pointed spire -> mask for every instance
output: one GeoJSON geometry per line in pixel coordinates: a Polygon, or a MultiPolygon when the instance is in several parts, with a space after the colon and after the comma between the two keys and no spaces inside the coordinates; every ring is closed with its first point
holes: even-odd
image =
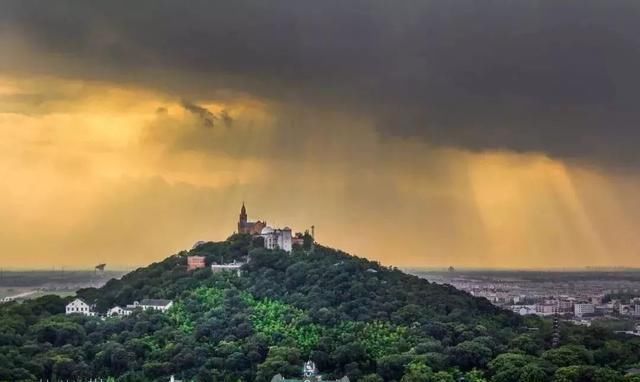
{"type": "Polygon", "coordinates": [[[239,217],[238,228],[238,233],[247,233],[244,231],[248,219],[245,206],[243,201],[239,217]]]}

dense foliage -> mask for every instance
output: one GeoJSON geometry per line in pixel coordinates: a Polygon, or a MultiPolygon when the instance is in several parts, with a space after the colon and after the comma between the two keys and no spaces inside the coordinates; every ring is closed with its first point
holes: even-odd
{"type": "Polygon", "coordinates": [[[106,283],[103,288],[79,290],[78,295],[104,312],[113,305],[125,305],[144,298],[166,298],[175,301],[169,313],[137,312],[128,317],[103,319],[76,315],[64,316],[64,305],[70,300],[49,296],[20,304],[14,303],[0,305],[0,381],[40,380],[76,380],[110,376],[119,381],[162,381],[172,374],[181,379],[201,381],[269,381],[274,374],[299,377],[302,362],[313,358],[326,379],[348,376],[353,381],[421,381],[425,382],[468,381],[523,382],[634,381],[633,377],[624,377],[624,371],[640,363],[640,339],[617,337],[605,329],[562,326],[562,347],[551,349],[551,324],[538,319],[523,319],[449,286],[436,285],[394,269],[318,245],[313,252],[300,249],[291,254],[253,247],[248,236],[237,235],[224,242],[204,244],[106,283]],[[209,268],[188,272],[185,265],[187,254],[205,255],[207,264],[249,260],[240,278],[233,273],[212,273],[209,268]]]}

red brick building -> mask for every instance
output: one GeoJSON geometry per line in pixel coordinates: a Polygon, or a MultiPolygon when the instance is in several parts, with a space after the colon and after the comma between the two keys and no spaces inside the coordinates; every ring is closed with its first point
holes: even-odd
{"type": "Polygon", "coordinates": [[[188,256],[187,259],[188,270],[193,270],[206,267],[205,266],[205,257],[203,256],[188,256]]]}

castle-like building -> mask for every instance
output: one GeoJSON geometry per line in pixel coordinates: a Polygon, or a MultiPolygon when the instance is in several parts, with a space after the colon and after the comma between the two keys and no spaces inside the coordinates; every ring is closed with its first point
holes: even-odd
{"type": "Polygon", "coordinates": [[[244,234],[259,235],[262,231],[267,225],[266,221],[261,221],[249,222],[245,206],[243,201],[239,217],[238,226],[238,233],[244,234]]]}
{"type": "Polygon", "coordinates": [[[268,226],[263,228],[260,235],[264,241],[264,247],[268,249],[281,249],[290,253],[292,249],[292,232],[289,227],[285,227],[281,229],[275,229],[268,226]]]}
{"type": "Polygon", "coordinates": [[[264,243],[264,247],[268,249],[281,249],[291,253],[293,241],[292,232],[291,228],[287,227],[281,228],[283,229],[268,227],[266,221],[260,221],[250,222],[247,215],[246,208],[243,202],[240,212],[238,224],[238,233],[247,234],[263,237],[264,243]]]}

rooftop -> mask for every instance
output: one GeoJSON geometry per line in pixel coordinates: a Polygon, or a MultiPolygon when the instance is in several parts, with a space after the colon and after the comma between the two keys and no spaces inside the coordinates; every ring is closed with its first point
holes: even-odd
{"type": "Polygon", "coordinates": [[[140,301],[140,305],[151,306],[165,306],[172,302],[170,301],[172,300],[162,299],[142,299],[144,300],[140,301]]]}

